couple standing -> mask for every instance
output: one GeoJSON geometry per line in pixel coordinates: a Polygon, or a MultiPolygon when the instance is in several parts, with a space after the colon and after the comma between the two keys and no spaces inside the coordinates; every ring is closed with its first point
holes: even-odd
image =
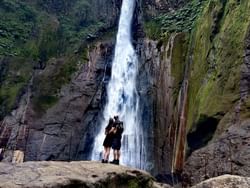
{"type": "Polygon", "coordinates": [[[110,163],[119,165],[120,153],[121,144],[122,134],[124,130],[122,121],[120,121],[118,116],[114,116],[114,119],[112,118],[109,119],[109,122],[106,128],[105,129],[105,134],[106,136],[103,143],[104,149],[102,163],[108,163],[111,148],[111,146],[113,150],[114,160],[110,163]]]}

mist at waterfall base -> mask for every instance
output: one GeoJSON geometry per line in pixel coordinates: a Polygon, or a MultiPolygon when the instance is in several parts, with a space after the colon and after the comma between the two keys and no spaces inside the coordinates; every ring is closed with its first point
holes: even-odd
{"type": "MultiPolygon", "coordinates": [[[[102,144],[105,137],[105,127],[107,126],[109,118],[118,115],[120,119],[124,124],[124,130],[122,138],[122,142],[120,164],[142,169],[146,169],[146,162],[145,143],[143,134],[143,130],[140,124],[140,119],[138,115],[139,109],[139,99],[136,87],[136,79],[138,67],[138,61],[136,53],[131,42],[131,24],[135,7],[135,0],[123,0],[116,42],[114,58],[112,64],[112,71],[111,78],[107,87],[107,102],[104,108],[103,116],[103,120],[101,123],[101,128],[99,134],[96,136],[92,153],[91,160],[101,160],[103,148],[102,144]]],[[[112,152],[110,155],[110,160],[112,160],[112,152]]]]}

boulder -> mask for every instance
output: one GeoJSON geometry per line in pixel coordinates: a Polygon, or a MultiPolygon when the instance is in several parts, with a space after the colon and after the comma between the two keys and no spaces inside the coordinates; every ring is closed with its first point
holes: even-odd
{"type": "Polygon", "coordinates": [[[245,188],[250,187],[250,178],[248,177],[244,177],[232,175],[224,175],[222,176],[221,176],[209,179],[200,183],[199,184],[192,187],[193,188],[245,188]]]}

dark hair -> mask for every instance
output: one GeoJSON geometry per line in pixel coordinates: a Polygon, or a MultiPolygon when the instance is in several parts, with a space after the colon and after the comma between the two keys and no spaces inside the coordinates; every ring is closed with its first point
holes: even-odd
{"type": "Polygon", "coordinates": [[[111,119],[110,117],[108,125],[113,124],[114,121],[112,117],[111,119]]]}
{"type": "Polygon", "coordinates": [[[114,122],[113,118],[110,118],[108,124],[105,129],[105,133],[109,132],[112,127],[112,126],[114,122]]]}
{"type": "Polygon", "coordinates": [[[120,117],[117,115],[113,117],[115,118],[114,119],[116,120],[120,117]]]}

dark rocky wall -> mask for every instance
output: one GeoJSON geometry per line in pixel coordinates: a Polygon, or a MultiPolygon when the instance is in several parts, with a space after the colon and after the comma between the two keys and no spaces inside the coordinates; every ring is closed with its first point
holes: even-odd
{"type": "MultiPolygon", "coordinates": [[[[234,107],[223,117],[227,120],[222,119],[213,136],[214,138],[206,145],[195,151],[191,155],[187,160],[184,167],[184,172],[185,176],[189,177],[189,181],[194,184],[208,178],[218,176],[222,174],[232,174],[245,176],[249,176],[250,172],[250,168],[249,159],[250,157],[249,152],[250,148],[249,137],[250,122],[249,103],[250,72],[249,69],[249,50],[250,38],[249,29],[247,29],[247,33],[243,43],[244,45],[244,55],[243,61],[240,67],[240,75],[239,90],[238,90],[240,97],[235,103],[234,107]]],[[[210,131],[211,129],[212,123],[210,123],[210,131]]],[[[196,144],[198,141],[196,138],[196,144]]]]}
{"type": "MultiPolygon", "coordinates": [[[[18,150],[25,151],[25,160],[74,160],[87,159],[93,143],[93,140],[98,128],[96,123],[101,116],[102,106],[105,101],[105,86],[109,79],[111,70],[110,64],[113,52],[113,42],[105,42],[92,45],[88,53],[89,62],[79,66],[79,70],[74,75],[71,82],[60,90],[59,96],[59,100],[54,106],[47,110],[45,114],[40,117],[37,113],[34,106],[31,101],[34,94],[31,89],[32,83],[25,94],[23,95],[18,108],[10,115],[6,117],[2,123],[1,141],[9,140],[6,146],[8,150],[18,150]]],[[[49,76],[55,67],[58,61],[62,62],[64,59],[54,59],[52,65],[46,67],[45,69],[34,76],[49,76]]]]}
{"type": "MultiPolygon", "coordinates": [[[[113,54],[114,42],[115,35],[109,33],[111,28],[116,28],[119,16],[121,1],[91,1],[90,13],[83,19],[87,22],[89,17],[100,22],[105,21],[106,25],[99,31],[100,37],[99,42],[94,39],[98,36],[90,35],[86,42],[84,38],[78,50],[71,54],[64,54],[59,57],[52,57],[46,62],[34,63],[33,68],[29,58],[18,59],[14,58],[14,63],[11,63],[13,58],[1,58],[1,82],[10,83],[12,77],[17,77],[21,74],[27,75],[22,86],[22,90],[18,91],[18,96],[9,97],[15,102],[15,107],[11,106],[11,112],[1,120],[0,133],[0,147],[6,148],[6,161],[11,161],[12,155],[12,151],[17,150],[25,151],[25,160],[77,160],[88,159],[92,146],[94,137],[99,127],[96,127],[100,118],[106,94],[105,87],[109,79],[111,72],[111,62],[113,54]],[[25,62],[23,68],[18,68],[21,64],[21,60],[25,62]],[[7,63],[13,66],[6,66],[7,63]],[[42,63],[42,66],[37,66],[42,63]]],[[[64,11],[64,1],[59,3],[51,1],[43,8],[49,13],[57,11],[58,15],[70,16],[72,12],[67,12],[68,9],[72,9],[78,1],[72,1],[64,11]]],[[[14,79],[12,86],[14,90],[18,84],[14,79]]],[[[59,48],[65,48],[62,44],[59,48]]],[[[1,94],[4,92],[1,87],[1,94]]]]}
{"type": "Polygon", "coordinates": [[[105,81],[108,81],[110,70],[110,59],[112,52],[113,46],[108,43],[100,43],[93,47],[93,49],[89,54],[89,62],[81,67],[80,70],[69,85],[63,88],[61,92],[61,98],[59,102],[46,113],[43,117],[30,127],[26,153],[26,160],[72,160],[87,159],[97,130],[96,123],[100,117],[100,114],[102,107],[103,96],[105,88],[105,81]]]}
{"type": "Polygon", "coordinates": [[[139,44],[141,63],[139,78],[139,84],[143,116],[143,124],[147,128],[150,151],[155,153],[149,157],[156,163],[151,165],[153,173],[163,173],[159,178],[166,182],[170,178],[169,173],[183,173],[183,178],[192,177],[191,183],[196,183],[204,179],[226,173],[249,175],[249,164],[245,161],[249,157],[247,152],[240,152],[248,149],[247,135],[249,115],[249,68],[248,64],[249,24],[248,14],[246,10],[249,5],[247,1],[238,2],[220,1],[209,1],[204,4],[204,8],[191,33],[186,33],[186,38],[174,43],[173,48],[174,54],[169,63],[163,59],[169,55],[169,51],[164,48],[174,34],[166,33],[158,41],[146,43],[147,39],[139,44]],[[233,157],[243,161],[243,163],[233,162],[233,157]],[[241,15],[246,19],[238,19],[241,15]],[[239,34],[239,26],[243,32],[239,34]],[[217,167],[219,162],[223,167],[217,167]],[[226,163],[226,157],[230,162],[226,163]],[[240,130],[236,131],[237,126],[240,130]]]}
{"type": "Polygon", "coordinates": [[[182,111],[180,98],[182,97],[181,85],[184,78],[184,69],[186,49],[185,35],[181,34],[176,35],[172,35],[166,42],[149,40],[145,39],[142,45],[138,46],[139,50],[140,63],[138,79],[138,85],[140,97],[141,116],[148,146],[148,151],[154,151],[148,153],[149,161],[149,169],[154,175],[159,174],[170,174],[172,170],[173,157],[174,153],[174,145],[176,141],[175,135],[179,134],[179,119],[182,111]],[[181,106],[177,106],[179,102],[181,106]]]}

